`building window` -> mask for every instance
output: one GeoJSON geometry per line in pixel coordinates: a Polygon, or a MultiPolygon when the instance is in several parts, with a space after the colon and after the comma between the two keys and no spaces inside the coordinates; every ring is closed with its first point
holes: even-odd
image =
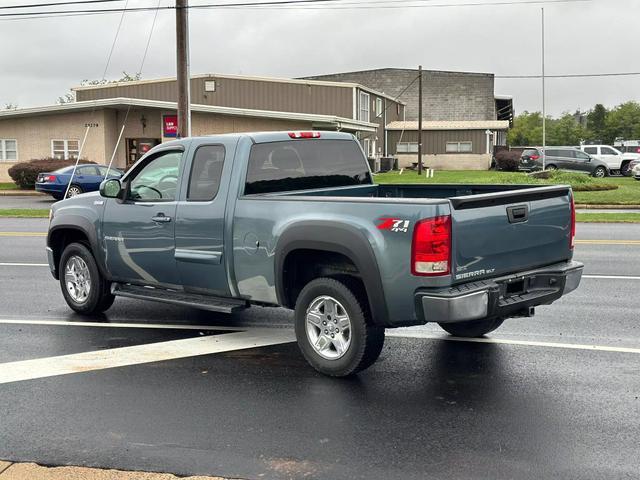
{"type": "Polygon", "coordinates": [[[376,117],[380,117],[383,113],[383,102],[381,98],[376,98],[376,117]]]}
{"type": "Polygon", "coordinates": [[[0,139],[0,160],[5,161],[13,161],[17,160],[17,141],[12,139],[0,139]]]}
{"type": "Polygon", "coordinates": [[[77,159],[79,152],[79,140],[52,140],[52,157],[58,159],[63,159],[67,160],[72,159],[77,159]]]}
{"type": "Polygon", "coordinates": [[[446,153],[472,153],[472,142],[468,141],[463,142],[446,142],[446,153]]]}
{"type": "Polygon", "coordinates": [[[359,115],[358,119],[361,121],[370,122],[370,95],[364,92],[360,92],[359,101],[359,115]]]}
{"type": "Polygon", "coordinates": [[[418,143],[416,142],[402,142],[404,143],[399,143],[397,144],[396,153],[417,153],[418,151],[418,143]]]}

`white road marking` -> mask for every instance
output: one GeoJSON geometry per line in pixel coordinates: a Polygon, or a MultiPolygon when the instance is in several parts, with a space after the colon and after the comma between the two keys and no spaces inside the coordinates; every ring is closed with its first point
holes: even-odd
{"type": "Polygon", "coordinates": [[[499,344],[538,347],[596,351],[623,353],[640,354],[640,348],[621,347],[581,344],[532,341],[503,339],[499,338],[468,338],[448,336],[443,336],[421,331],[411,330],[387,331],[386,336],[392,337],[415,338],[437,340],[474,343],[499,344]]]}
{"type": "Polygon", "coordinates": [[[0,324],[44,325],[65,326],[95,327],[110,328],[126,328],[149,329],[193,330],[215,330],[232,331],[245,330],[245,328],[239,327],[220,326],[210,325],[195,325],[173,324],[134,323],[108,322],[82,322],[58,320],[37,320],[15,319],[0,319],[0,324]]]}
{"type": "Polygon", "coordinates": [[[1,264],[0,262],[0,266],[17,266],[36,267],[48,267],[48,263],[18,263],[6,262],[2,262],[1,264]]]}
{"type": "Polygon", "coordinates": [[[248,331],[169,341],[150,344],[88,352],[0,364],[0,384],[78,373],[185,358],[210,354],[289,343],[296,340],[292,330],[284,329],[253,329],[248,331]]]}
{"type": "Polygon", "coordinates": [[[630,276],[610,275],[583,275],[582,278],[593,279],[604,279],[625,280],[640,280],[640,276],[630,276]]]}

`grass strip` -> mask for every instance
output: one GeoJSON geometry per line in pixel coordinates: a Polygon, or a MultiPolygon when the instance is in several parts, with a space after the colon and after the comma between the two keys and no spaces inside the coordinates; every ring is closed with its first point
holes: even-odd
{"type": "Polygon", "coordinates": [[[576,221],[584,223],[640,223],[640,213],[582,213],[578,212],[576,215],[576,221]]]}
{"type": "Polygon", "coordinates": [[[0,190],[17,190],[19,189],[17,185],[15,183],[11,182],[0,182],[0,190]]]}
{"type": "Polygon", "coordinates": [[[49,209],[28,209],[16,208],[14,209],[0,209],[0,218],[48,218],[49,214],[49,209]]]}

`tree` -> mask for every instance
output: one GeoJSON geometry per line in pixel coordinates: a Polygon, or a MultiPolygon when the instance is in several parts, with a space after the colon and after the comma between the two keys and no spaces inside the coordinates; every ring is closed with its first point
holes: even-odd
{"type": "MultiPolygon", "coordinates": [[[[141,79],[141,73],[137,73],[132,75],[123,70],[123,76],[119,79],[116,80],[98,79],[91,80],[85,79],[80,82],[80,86],[97,86],[110,84],[124,82],[136,81],[141,79]]],[[[55,102],[59,104],[64,104],[68,103],[75,102],[76,98],[75,93],[72,89],[64,95],[59,97],[55,102]]]]}
{"type": "Polygon", "coordinates": [[[508,143],[512,146],[521,146],[538,145],[542,144],[542,116],[539,111],[530,113],[525,111],[514,118],[513,126],[508,133],[508,143]]]}
{"type": "Polygon", "coordinates": [[[616,138],[629,139],[640,139],[640,104],[634,101],[630,101],[619,105],[610,111],[606,117],[604,132],[604,137],[602,140],[606,143],[612,143],[616,138]]]}
{"type": "Polygon", "coordinates": [[[562,117],[558,119],[554,119],[547,121],[547,145],[564,146],[576,146],[588,136],[588,132],[576,119],[575,115],[568,113],[564,113],[562,117]]]}
{"type": "Polygon", "coordinates": [[[609,111],[601,104],[596,104],[592,110],[588,113],[587,118],[587,127],[593,140],[604,140],[606,118],[609,111]]]}

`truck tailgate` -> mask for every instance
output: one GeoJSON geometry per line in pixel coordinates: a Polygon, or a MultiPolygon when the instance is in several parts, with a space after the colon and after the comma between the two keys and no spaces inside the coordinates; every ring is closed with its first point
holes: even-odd
{"type": "Polygon", "coordinates": [[[452,198],[453,272],[454,283],[515,272],[556,263],[571,259],[572,251],[570,246],[571,228],[571,192],[569,187],[553,186],[452,198]]]}

